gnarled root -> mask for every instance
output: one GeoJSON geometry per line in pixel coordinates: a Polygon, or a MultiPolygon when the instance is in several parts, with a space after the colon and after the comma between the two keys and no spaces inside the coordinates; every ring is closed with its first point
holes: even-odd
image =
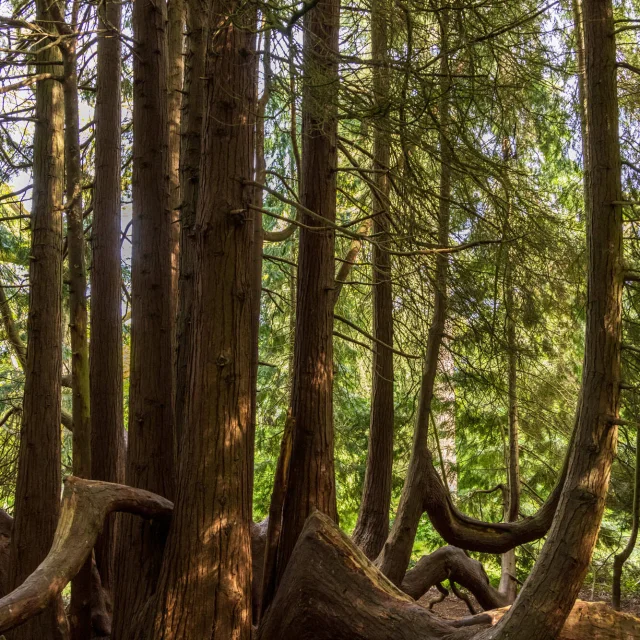
{"type": "Polygon", "coordinates": [[[328,517],[317,512],[310,516],[297,543],[273,602],[264,615],[258,636],[259,640],[279,640],[283,638],[295,638],[299,640],[336,640],[346,638],[353,640],[426,640],[446,638],[471,638],[476,629],[458,630],[420,605],[393,585],[337,527],[328,517]]]}
{"type": "Polygon", "coordinates": [[[58,596],[83,565],[93,548],[107,515],[116,511],[132,513],[148,518],[169,518],[174,507],[171,502],[155,494],[128,486],[69,477],[65,482],[60,516],[51,550],[45,559],[20,587],[0,599],[0,633],[16,627],[43,610],[58,596]]]}
{"type": "MultiPolygon", "coordinates": [[[[507,608],[491,611],[458,621],[443,621],[394,586],[338,528],[329,518],[316,512],[308,520],[298,541],[273,602],[264,615],[258,633],[258,640],[280,640],[287,637],[302,640],[416,640],[460,640],[482,636],[503,615],[507,608]]],[[[577,602],[558,640],[640,640],[640,620],[626,614],[620,614],[600,603],[577,602]]],[[[456,554],[446,551],[443,556],[456,554]]]]}
{"type": "Polygon", "coordinates": [[[423,556],[413,568],[407,572],[401,586],[402,591],[418,601],[430,588],[449,579],[460,585],[472,593],[482,608],[486,610],[500,608],[509,604],[504,596],[492,587],[481,563],[467,556],[463,550],[452,546],[445,546],[426,556],[423,556]]]}

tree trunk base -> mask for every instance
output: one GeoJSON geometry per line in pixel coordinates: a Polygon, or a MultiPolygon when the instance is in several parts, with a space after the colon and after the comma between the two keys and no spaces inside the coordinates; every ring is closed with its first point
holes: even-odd
{"type": "MultiPolygon", "coordinates": [[[[508,607],[491,611],[457,621],[446,621],[439,618],[394,586],[338,528],[327,516],[316,512],[307,521],[293,553],[273,602],[265,613],[256,640],[280,640],[288,637],[303,640],[462,640],[481,636],[503,616],[508,607]]],[[[578,600],[558,640],[640,640],[640,620],[630,615],[616,612],[602,603],[589,603],[578,600]]],[[[461,551],[445,547],[439,554],[440,558],[459,560],[461,551]]],[[[432,567],[442,567],[445,563],[431,562],[432,567]]],[[[465,555],[464,565],[472,566],[465,555]]]]}
{"type": "MultiPolygon", "coordinates": [[[[630,614],[618,612],[603,602],[589,602],[577,600],[557,640],[640,640],[640,619],[630,614]]],[[[504,607],[454,622],[458,626],[485,624],[489,622],[493,627],[505,614],[510,607],[504,607]]]]}

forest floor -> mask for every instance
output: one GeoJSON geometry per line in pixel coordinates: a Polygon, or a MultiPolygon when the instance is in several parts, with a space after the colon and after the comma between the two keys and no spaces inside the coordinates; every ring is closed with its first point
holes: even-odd
{"type": "MultiPolygon", "coordinates": [[[[444,619],[460,619],[471,615],[465,603],[450,592],[449,596],[443,601],[434,605],[432,611],[444,619]]],[[[635,597],[628,599],[622,601],[622,611],[640,617],[640,595],[635,597]]],[[[592,599],[592,589],[583,589],[579,595],[579,599],[586,601],[598,601],[610,603],[610,593],[596,593],[592,599]]],[[[437,598],[439,594],[435,586],[423,596],[419,602],[426,606],[430,600],[437,598]]],[[[468,594],[477,612],[482,610],[473,596],[468,594]]]]}

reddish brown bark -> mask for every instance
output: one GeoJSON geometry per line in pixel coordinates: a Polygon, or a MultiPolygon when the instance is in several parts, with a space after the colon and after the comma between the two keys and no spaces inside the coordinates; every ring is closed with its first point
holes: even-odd
{"type": "Polygon", "coordinates": [[[536,564],[513,607],[487,638],[518,640],[551,640],[557,636],[571,610],[588,569],[603,514],[612,460],[615,451],[620,394],[620,362],[622,287],[623,279],[622,244],[620,160],[616,74],[616,52],[612,1],[583,0],[582,25],[584,32],[586,125],[588,156],[587,206],[588,286],[587,316],[583,378],[577,413],[573,447],[567,475],[551,530],[536,564]]]}
{"type": "MultiPolygon", "coordinates": [[[[121,54],[119,38],[115,35],[120,28],[121,8],[120,2],[109,0],[99,7],[99,29],[106,30],[98,35],[95,121],[95,183],[93,197],[93,221],[91,241],[92,252],[90,321],[91,325],[90,359],[91,449],[91,478],[111,482],[124,482],[124,455],[121,293],[121,258],[120,254],[121,204],[120,166],[121,150],[120,121],[121,117],[120,98],[121,54]]],[[[110,591],[113,585],[114,561],[118,519],[109,516],[95,548],[96,561],[103,587],[110,591]]]]}
{"type": "Polygon", "coordinates": [[[251,636],[251,485],[253,438],[251,419],[251,372],[254,264],[254,229],[249,206],[254,190],[247,185],[253,177],[255,93],[254,84],[256,8],[238,3],[213,0],[210,6],[209,33],[206,57],[200,181],[195,230],[195,293],[189,383],[180,458],[177,498],[148,636],[157,640],[207,638],[230,638],[248,640],[251,636]]]}
{"type": "MultiPolygon", "coordinates": [[[[134,2],[132,19],[136,45],[133,60],[134,88],[133,124],[133,173],[132,184],[133,206],[131,355],[128,441],[126,479],[128,485],[148,490],[170,499],[174,496],[174,451],[171,332],[171,297],[170,222],[168,211],[166,180],[167,124],[166,66],[167,47],[165,29],[167,16],[165,0],[134,2]]],[[[134,616],[153,592],[161,566],[165,534],[163,524],[142,522],[122,516],[114,605],[114,639],[126,638],[134,616]]]]}
{"type": "MultiPolygon", "coordinates": [[[[478,639],[484,637],[482,629],[497,622],[505,613],[505,609],[498,609],[460,620],[443,620],[396,588],[370,563],[362,553],[326,516],[317,513],[310,517],[299,539],[276,596],[258,631],[258,640],[279,640],[286,638],[301,640],[333,640],[345,638],[352,640],[434,640],[441,638],[448,640],[478,639]]],[[[632,616],[618,613],[600,603],[577,602],[556,640],[634,640],[640,638],[640,621],[632,616]]]]}
{"type": "MultiPolygon", "coordinates": [[[[64,151],[65,155],[65,205],[67,220],[67,238],[69,297],[69,323],[72,358],[71,384],[72,388],[73,443],[72,458],[74,475],[88,479],[91,475],[91,437],[89,383],[89,353],[87,329],[87,305],[86,290],[87,286],[82,194],[78,80],[77,37],[73,36],[77,28],[79,5],[75,0],[71,6],[70,24],[65,23],[63,15],[55,15],[57,30],[66,37],[61,45],[63,60],[64,80],[63,84],[65,115],[64,151]]],[[[69,619],[72,640],[83,640],[91,635],[91,557],[72,580],[69,619]]]]}
{"type": "MultiPolygon", "coordinates": [[[[12,586],[16,587],[36,568],[46,555],[51,544],[58,519],[61,476],[60,440],[62,340],[61,325],[62,263],[62,228],[64,157],[63,127],[64,123],[63,89],[59,81],[48,79],[38,81],[36,87],[36,121],[34,135],[33,195],[31,216],[30,285],[26,370],[15,504],[15,517],[11,547],[12,586]]],[[[58,637],[57,607],[53,606],[12,634],[12,640],[48,640],[58,637]]],[[[59,68],[45,63],[61,60],[58,48],[43,45],[38,55],[40,72],[56,74],[59,68]]],[[[54,33],[53,24],[45,22],[49,18],[46,3],[38,1],[36,9],[42,27],[54,33]]]]}
{"type": "MultiPolygon", "coordinates": [[[[615,611],[602,602],[588,602],[577,600],[559,635],[556,640],[637,640],[640,636],[640,620],[629,614],[622,614],[615,611]]],[[[492,625],[497,624],[509,610],[508,608],[501,608],[458,621],[458,624],[482,624],[490,619],[492,625]]]]}
{"type": "Polygon", "coordinates": [[[261,616],[272,602],[277,590],[277,557],[278,547],[282,530],[282,512],[284,497],[288,488],[290,461],[294,426],[292,418],[288,418],[285,423],[285,427],[275,473],[273,491],[270,505],[263,566],[263,578],[261,588],[259,612],[261,616]]]}
{"type": "MultiPolygon", "coordinates": [[[[370,424],[366,468],[361,503],[357,521],[352,538],[370,560],[378,556],[389,533],[389,517],[393,461],[394,411],[393,352],[383,345],[393,345],[393,309],[390,254],[385,250],[389,240],[389,200],[390,184],[388,174],[390,158],[390,137],[387,119],[382,117],[374,122],[374,185],[371,190],[373,221],[373,234],[376,239],[372,251],[373,275],[373,334],[376,339],[373,343],[372,390],[370,424]]],[[[386,113],[389,89],[389,72],[385,64],[388,59],[387,13],[389,8],[386,0],[376,0],[372,5],[372,57],[383,64],[373,68],[374,92],[380,113],[386,113]]]]}
{"type": "MultiPolygon", "coordinates": [[[[20,586],[0,600],[0,633],[13,628],[32,618],[55,602],[67,584],[91,558],[91,552],[106,517],[114,511],[133,513],[148,518],[165,519],[170,517],[173,506],[171,502],[155,494],[126,486],[88,480],[71,476],[66,479],[59,520],[51,548],[42,562],[20,586]]],[[[30,626],[25,624],[20,629],[30,626]]]]}
{"type": "Polygon", "coordinates": [[[167,111],[168,133],[167,168],[168,202],[168,212],[170,221],[171,290],[172,353],[175,353],[175,340],[174,324],[176,319],[179,275],[180,215],[181,196],[180,183],[181,113],[184,67],[183,44],[184,40],[185,10],[184,0],[167,0],[167,50],[168,54],[167,65],[168,70],[167,81],[167,111]]]}
{"type": "Polygon", "coordinates": [[[186,0],[186,24],[187,28],[182,126],[183,133],[181,167],[181,198],[178,296],[176,326],[176,364],[175,415],[176,449],[178,454],[183,430],[184,415],[188,384],[187,379],[190,351],[195,277],[194,272],[194,229],[199,187],[199,170],[203,108],[204,70],[207,33],[207,16],[210,5],[204,0],[186,0]]]}
{"type": "MultiPolygon", "coordinates": [[[[281,577],[307,517],[315,508],[337,520],[334,462],[333,405],[333,352],[334,258],[335,236],[332,228],[323,227],[317,218],[303,213],[300,219],[305,226],[300,229],[296,302],[296,318],[291,407],[294,428],[289,477],[296,479],[295,483],[289,483],[284,497],[282,530],[279,542],[276,576],[281,577]]],[[[336,212],[337,119],[339,0],[321,0],[318,4],[305,15],[304,22],[302,133],[302,183],[301,204],[333,224],[336,212]]]]}
{"type": "Polygon", "coordinates": [[[473,637],[474,630],[459,631],[417,603],[387,580],[329,518],[317,512],[308,519],[281,582],[275,598],[259,627],[258,640],[279,640],[286,638],[301,640],[334,640],[339,637],[354,640],[407,640],[447,638],[456,633],[457,638],[473,637]]]}

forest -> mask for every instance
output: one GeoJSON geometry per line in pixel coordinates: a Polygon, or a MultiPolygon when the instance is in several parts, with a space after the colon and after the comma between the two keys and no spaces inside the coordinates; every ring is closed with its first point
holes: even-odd
{"type": "Polygon", "coordinates": [[[0,640],[640,640],[640,264],[640,1],[627,0],[0,0],[0,640]]]}

